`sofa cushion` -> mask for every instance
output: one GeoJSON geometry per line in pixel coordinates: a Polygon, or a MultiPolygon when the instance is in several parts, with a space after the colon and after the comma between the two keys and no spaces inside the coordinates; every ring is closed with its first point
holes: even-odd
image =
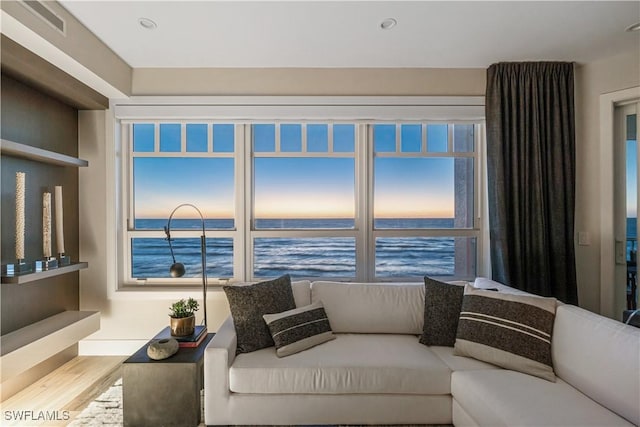
{"type": "Polygon", "coordinates": [[[299,281],[295,281],[291,283],[292,290],[296,307],[302,307],[311,304],[311,288],[310,290],[311,282],[308,280],[301,280],[299,281]]]}
{"type": "Polygon", "coordinates": [[[595,426],[601,427],[632,426],[627,421],[592,400],[565,382],[558,378],[556,382],[551,382],[532,376],[513,371],[501,370],[471,370],[457,371],[452,374],[451,384],[453,398],[478,425],[511,427],[572,426],[580,427],[595,426]]]}
{"type": "Polygon", "coordinates": [[[320,301],[306,306],[297,308],[276,314],[265,314],[263,317],[270,331],[276,347],[276,353],[278,357],[284,357],[310,348],[336,338],[332,332],[330,324],[324,309],[320,301]]]}
{"type": "Polygon", "coordinates": [[[555,381],[551,355],[551,341],[556,305],[556,299],[503,293],[493,291],[476,289],[466,285],[457,333],[454,354],[471,357],[506,368],[538,376],[551,381],[555,381]]]}
{"type": "Polygon", "coordinates": [[[270,333],[262,316],[266,314],[278,313],[295,308],[295,303],[289,274],[273,280],[247,285],[229,285],[223,287],[228,300],[237,335],[237,353],[245,353],[275,345],[270,333]]]}
{"type": "Polygon", "coordinates": [[[336,339],[302,352],[283,358],[277,358],[274,348],[267,348],[251,353],[237,355],[229,371],[230,391],[240,393],[273,394],[303,393],[320,394],[412,394],[441,395],[450,393],[450,370],[429,348],[419,343],[417,337],[409,335],[369,334],[336,334],[336,339]]]}
{"type": "Polygon", "coordinates": [[[420,337],[420,343],[431,346],[448,346],[453,347],[455,343],[458,323],[464,292],[464,285],[444,283],[425,276],[424,324],[422,334],[420,337]]]}
{"type": "Polygon", "coordinates": [[[444,346],[430,346],[429,349],[441,359],[452,371],[465,370],[494,369],[502,369],[495,365],[488,363],[469,357],[454,355],[454,350],[452,347],[444,346]]]}
{"type": "Polygon", "coordinates": [[[413,334],[418,335],[422,333],[424,318],[424,285],[420,283],[352,283],[317,281],[312,283],[311,292],[313,302],[322,301],[334,332],[339,333],[384,333],[413,334]]]}
{"type": "Polygon", "coordinates": [[[572,305],[562,305],[557,308],[552,345],[553,363],[558,376],[581,391],[592,399],[609,408],[636,425],[640,425],[640,329],[635,328],[590,312],[572,305]]]}

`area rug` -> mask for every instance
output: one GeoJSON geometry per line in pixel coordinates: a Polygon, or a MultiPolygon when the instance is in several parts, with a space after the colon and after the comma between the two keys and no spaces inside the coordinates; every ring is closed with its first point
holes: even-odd
{"type": "MultiPolygon", "coordinates": [[[[82,411],[78,414],[68,426],[73,427],[119,427],[123,426],[122,382],[121,377],[106,391],[93,401],[82,411]]],[[[333,426],[336,427],[358,427],[356,426],[333,426]]],[[[447,427],[445,426],[427,426],[430,427],[447,427]]],[[[202,422],[199,427],[205,427],[202,422]]],[[[396,425],[395,427],[409,427],[396,425]]],[[[200,406],[204,409],[204,404],[200,406]]],[[[280,427],[288,427],[286,426],[277,426],[280,427]]],[[[204,414],[201,418],[204,419],[204,414]]],[[[421,426],[411,426],[415,427],[421,426]]]]}
{"type": "Polygon", "coordinates": [[[112,386],[93,401],[82,411],[77,415],[69,425],[69,427],[91,427],[95,426],[110,427],[119,427],[123,426],[122,386],[122,378],[119,378],[112,386]]]}

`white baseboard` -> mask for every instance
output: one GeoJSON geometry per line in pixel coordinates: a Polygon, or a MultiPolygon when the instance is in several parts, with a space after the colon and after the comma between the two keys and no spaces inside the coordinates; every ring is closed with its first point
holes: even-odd
{"type": "Polygon", "coordinates": [[[78,354],[81,356],[129,356],[133,354],[149,341],[147,340],[81,340],[78,344],[78,354]]]}

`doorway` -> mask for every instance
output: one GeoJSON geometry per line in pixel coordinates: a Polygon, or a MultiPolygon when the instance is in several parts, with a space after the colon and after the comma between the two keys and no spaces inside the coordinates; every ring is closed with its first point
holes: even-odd
{"type": "Polygon", "coordinates": [[[616,317],[621,316],[624,310],[635,310],[638,306],[638,228],[638,204],[640,188],[640,176],[638,172],[640,164],[640,151],[638,145],[638,118],[640,111],[640,103],[636,101],[623,105],[616,106],[614,113],[615,178],[615,276],[614,311],[616,317]]]}

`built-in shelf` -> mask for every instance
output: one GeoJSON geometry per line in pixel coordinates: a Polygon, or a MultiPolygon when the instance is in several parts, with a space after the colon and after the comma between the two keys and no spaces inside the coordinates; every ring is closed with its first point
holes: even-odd
{"type": "Polygon", "coordinates": [[[14,331],[0,337],[0,343],[1,353],[0,360],[2,364],[1,381],[17,375],[58,353],[75,344],[89,335],[99,330],[100,324],[100,311],[65,311],[14,331]]]}
{"type": "Polygon", "coordinates": [[[61,166],[84,167],[88,166],[88,161],[74,157],[43,149],[3,139],[0,139],[0,150],[3,155],[7,155],[15,157],[19,157],[61,166]]]}
{"type": "Polygon", "coordinates": [[[12,275],[2,275],[0,283],[19,284],[27,283],[33,281],[60,275],[87,268],[89,264],[86,262],[78,262],[48,270],[33,272],[23,273],[12,275]]]}

